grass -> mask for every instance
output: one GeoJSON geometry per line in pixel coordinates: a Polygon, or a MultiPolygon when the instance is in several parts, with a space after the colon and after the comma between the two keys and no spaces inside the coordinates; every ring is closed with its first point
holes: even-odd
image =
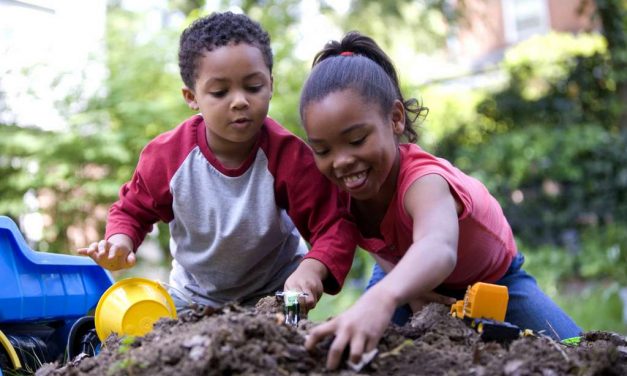
{"type": "Polygon", "coordinates": [[[309,312],[308,319],[317,322],[321,322],[332,316],[335,316],[349,308],[361,295],[364,289],[364,288],[357,284],[352,284],[348,280],[346,285],[338,295],[332,295],[324,294],[314,309],[309,312]]]}
{"type": "Polygon", "coordinates": [[[619,296],[619,289],[627,287],[614,280],[582,279],[575,278],[573,274],[574,269],[573,258],[564,252],[550,247],[544,247],[532,252],[525,252],[526,261],[523,268],[536,278],[541,289],[557,303],[584,331],[598,330],[615,332],[627,336],[627,322],[623,322],[623,309],[627,310],[619,296]]]}
{"type": "Polygon", "coordinates": [[[623,310],[623,304],[618,294],[618,289],[616,284],[612,283],[608,285],[597,283],[591,283],[581,291],[565,294],[555,298],[556,303],[561,307],[581,326],[584,331],[598,330],[615,332],[623,335],[627,335],[627,323],[623,322],[622,318],[623,310]]]}

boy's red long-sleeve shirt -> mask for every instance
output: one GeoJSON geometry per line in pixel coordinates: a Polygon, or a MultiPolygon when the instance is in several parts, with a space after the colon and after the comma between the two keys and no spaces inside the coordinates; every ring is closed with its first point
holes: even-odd
{"type": "Polygon", "coordinates": [[[257,143],[247,159],[238,169],[225,168],[212,153],[206,141],[204,120],[199,114],[187,120],[176,128],[157,137],[145,147],[131,181],[122,186],[119,200],[111,207],[107,225],[106,238],[119,233],[129,235],[136,249],[156,221],[169,223],[173,261],[170,282],[176,289],[184,291],[199,303],[213,305],[271,294],[282,287],[285,280],[295,269],[303,256],[319,260],[328,268],[332,277],[326,281],[325,290],[334,294],[341,287],[352,263],[356,241],[356,229],[350,217],[341,193],[317,170],[311,151],[304,142],[268,117],[264,123],[257,143]],[[312,244],[309,252],[302,238],[312,244]]]}

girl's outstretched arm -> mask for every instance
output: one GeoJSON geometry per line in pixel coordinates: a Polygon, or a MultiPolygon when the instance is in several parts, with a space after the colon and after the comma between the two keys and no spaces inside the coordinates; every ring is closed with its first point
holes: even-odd
{"type": "Polygon", "coordinates": [[[327,360],[327,367],[334,370],[339,364],[345,347],[350,345],[350,360],[355,363],[359,362],[363,353],[373,350],[376,346],[388,325],[396,307],[414,300],[429,293],[443,282],[455,267],[457,258],[458,224],[458,206],[449,189],[448,183],[440,175],[431,174],[416,180],[407,191],[403,201],[407,212],[413,219],[413,243],[398,264],[381,281],[371,288],[347,311],[331,320],[313,328],[306,342],[307,349],[313,349],[316,343],[328,335],[335,334],[335,338],[331,346],[327,360]]]}

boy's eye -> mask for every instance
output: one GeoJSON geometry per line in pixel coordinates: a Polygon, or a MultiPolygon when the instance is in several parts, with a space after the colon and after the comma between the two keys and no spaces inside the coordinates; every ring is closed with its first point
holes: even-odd
{"type": "Polygon", "coordinates": [[[226,90],[221,90],[217,91],[213,91],[209,94],[217,98],[221,98],[225,96],[227,92],[226,90]]]}
{"type": "Polygon", "coordinates": [[[254,93],[258,92],[262,89],[263,85],[258,85],[254,86],[250,86],[246,89],[250,92],[254,93]]]}

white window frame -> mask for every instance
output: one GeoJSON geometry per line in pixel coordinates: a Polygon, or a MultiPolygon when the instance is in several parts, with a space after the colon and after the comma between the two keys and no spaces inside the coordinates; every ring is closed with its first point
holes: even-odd
{"type": "Polygon", "coordinates": [[[549,29],[549,21],[548,0],[502,0],[503,20],[505,35],[505,39],[508,44],[519,42],[533,35],[546,33],[549,29]],[[538,27],[521,30],[517,27],[517,22],[521,16],[526,16],[537,17],[539,21],[538,27]]]}

